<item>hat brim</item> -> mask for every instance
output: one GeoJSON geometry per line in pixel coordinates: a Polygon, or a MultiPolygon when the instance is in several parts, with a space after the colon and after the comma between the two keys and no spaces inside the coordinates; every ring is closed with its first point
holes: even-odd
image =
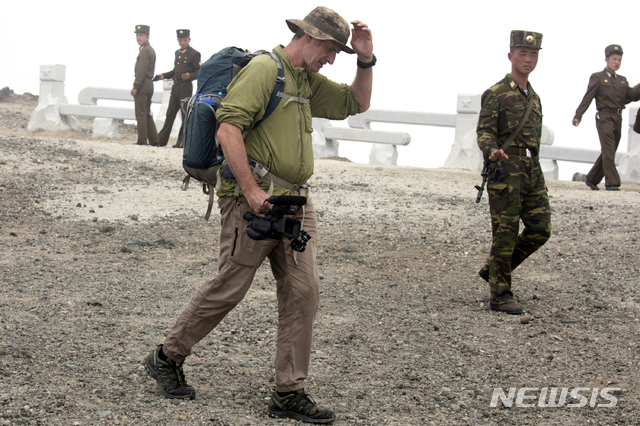
{"type": "Polygon", "coordinates": [[[542,47],[537,46],[525,45],[523,44],[513,45],[514,48],[517,47],[529,48],[537,50],[542,50],[542,47]]]}
{"type": "Polygon", "coordinates": [[[287,19],[286,22],[290,30],[294,33],[300,28],[307,34],[311,37],[320,40],[330,40],[340,44],[341,50],[348,54],[352,54],[356,53],[353,49],[338,41],[330,35],[323,32],[304,20],[292,19],[287,19]]]}

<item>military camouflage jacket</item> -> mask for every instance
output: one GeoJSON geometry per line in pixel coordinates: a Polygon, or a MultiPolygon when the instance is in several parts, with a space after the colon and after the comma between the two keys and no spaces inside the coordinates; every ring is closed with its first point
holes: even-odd
{"type": "Polygon", "coordinates": [[[624,109],[626,104],[640,99],[636,90],[638,86],[631,88],[625,76],[623,76],[610,71],[605,68],[604,70],[591,75],[586,93],[582,101],[576,111],[574,118],[581,121],[583,115],[589,107],[595,96],[596,107],[599,111],[604,108],[617,109],[624,109]]]}
{"type": "Polygon", "coordinates": [[[528,84],[528,95],[508,73],[505,78],[484,92],[481,100],[482,104],[477,129],[477,142],[486,160],[493,151],[499,149],[518,125],[520,120],[524,115],[529,103],[533,101],[533,108],[527,120],[522,129],[511,144],[511,146],[530,149],[534,152],[539,152],[539,148],[542,130],[542,112],[540,99],[533,89],[531,83],[528,84]]]}

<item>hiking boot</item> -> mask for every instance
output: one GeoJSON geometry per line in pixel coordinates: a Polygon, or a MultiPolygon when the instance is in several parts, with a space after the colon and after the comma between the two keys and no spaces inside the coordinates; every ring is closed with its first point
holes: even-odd
{"type": "Polygon", "coordinates": [[[478,274],[479,276],[488,283],[489,281],[489,271],[483,268],[478,272],[478,274]]]}
{"type": "Polygon", "coordinates": [[[585,182],[588,187],[592,190],[599,190],[598,186],[594,184],[587,180],[585,182]]]}
{"type": "Polygon", "coordinates": [[[159,389],[165,397],[179,399],[195,399],[195,389],[186,383],[182,367],[182,363],[178,363],[167,357],[162,352],[162,345],[157,345],[159,346],[147,356],[144,361],[145,367],[147,371],[157,382],[159,389]]]}
{"type": "Polygon", "coordinates": [[[616,186],[607,186],[604,188],[608,191],[620,191],[620,188],[616,186]]]}
{"type": "Polygon", "coordinates": [[[511,301],[504,304],[501,304],[490,302],[490,309],[495,311],[504,312],[508,314],[518,315],[523,313],[523,309],[520,307],[516,301],[511,301]]]}
{"type": "Polygon", "coordinates": [[[291,394],[284,396],[279,396],[275,390],[271,390],[271,398],[268,405],[267,414],[272,417],[287,418],[294,418],[308,423],[323,424],[332,423],[335,419],[334,411],[326,409],[322,411],[311,398],[310,396],[304,393],[304,389],[300,389],[291,394]]]}

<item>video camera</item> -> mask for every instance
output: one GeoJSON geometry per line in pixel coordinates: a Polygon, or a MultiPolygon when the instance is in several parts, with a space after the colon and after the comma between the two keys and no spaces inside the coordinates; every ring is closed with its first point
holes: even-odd
{"type": "Polygon", "coordinates": [[[297,206],[302,206],[306,204],[306,197],[296,196],[271,196],[265,201],[273,205],[273,208],[268,210],[264,217],[257,216],[251,212],[245,212],[243,218],[248,221],[247,230],[247,234],[250,238],[255,240],[272,239],[279,239],[284,236],[292,240],[291,247],[294,251],[302,252],[306,249],[306,244],[311,238],[301,227],[300,221],[283,216],[292,215],[297,213],[297,206]]]}

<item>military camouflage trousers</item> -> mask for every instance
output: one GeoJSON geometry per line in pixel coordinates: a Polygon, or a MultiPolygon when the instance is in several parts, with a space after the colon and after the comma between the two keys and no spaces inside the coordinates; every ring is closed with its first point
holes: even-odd
{"type": "Polygon", "coordinates": [[[549,239],[551,230],[551,213],[545,180],[538,160],[528,157],[511,155],[509,160],[504,160],[499,164],[500,170],[498,177],[492,171],[487,186],[489,199],[493,238],[489,260],[483,267],[489,271],[489,281],[491,296],[491,302],[503,304],[513,300],[513,294],[511,290],[511,272],[549,239]],[[524,225],[523,232],[519,236],[519,225],[521,219],[524,225]]]}

